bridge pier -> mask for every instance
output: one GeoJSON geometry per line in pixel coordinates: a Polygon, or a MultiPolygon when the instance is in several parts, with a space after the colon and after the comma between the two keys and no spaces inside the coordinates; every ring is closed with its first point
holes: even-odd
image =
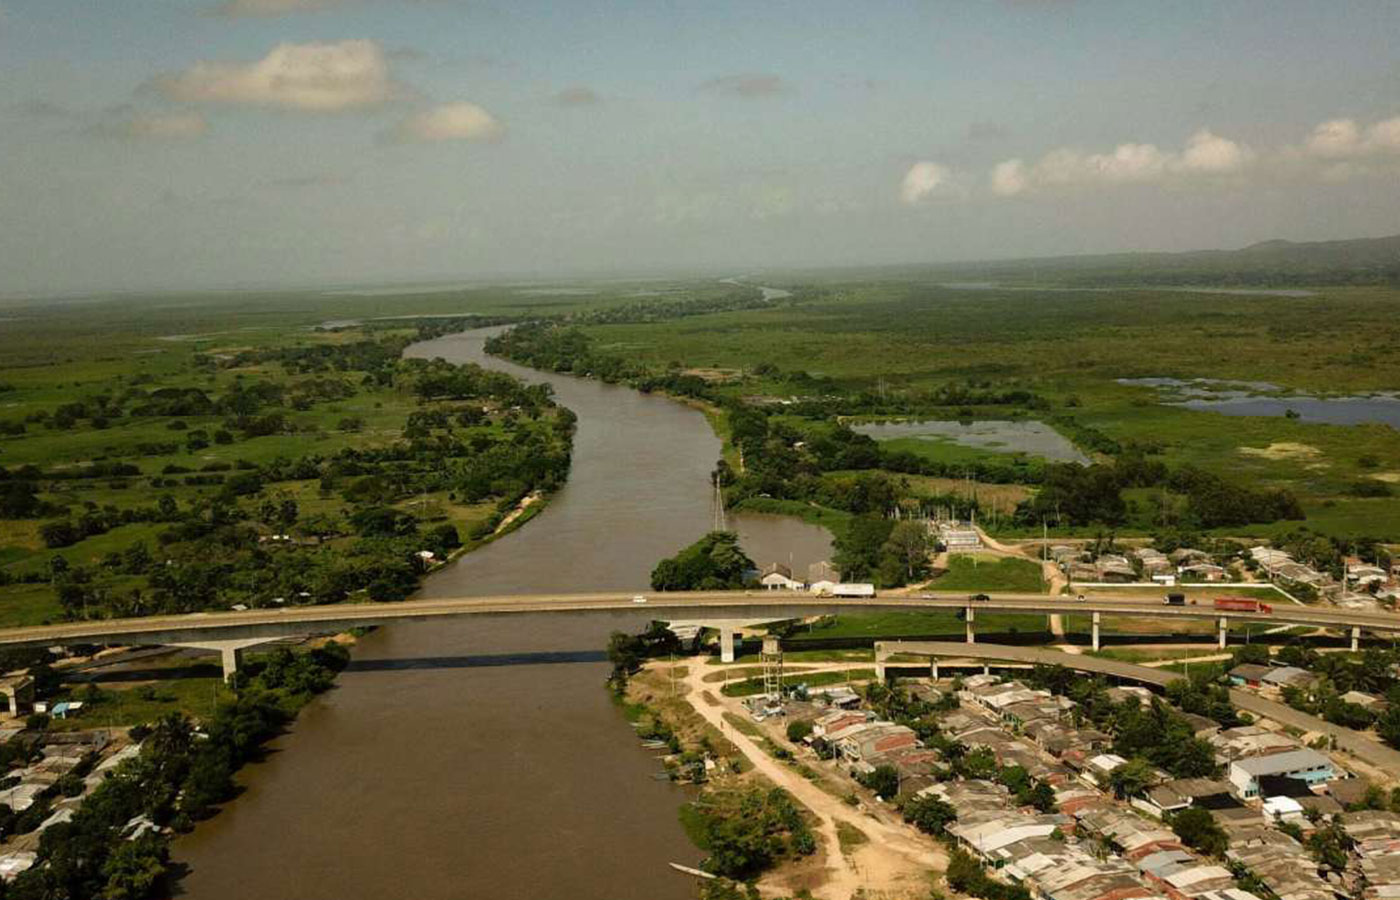
{"type": "Polygon", "coordinates": [[[1091,637],[1092,639],[1092,649],[1097,652],[1100,648],[1100,634],[1101,614],[1095,611],[1092,615],[1091,637]]]}
{"type": "Polygon", "coordinates": [[[1218,621],[1218,648],[1223,650],[1227,647],[1228,625],[1228,617],[1221,615],[1218,621]]]}
{"type": "Polygon", "coordinates": [[[224,681],[230,681],[241,668],[244,650],[256,646],[272,642],[276,638],[253,638],[251,639],[239,639],[193,643],[180,643],[169,645],[183,648],[215,651],[220,653],[224,681]]]}
{"type": "Polygon", "coordinates": [[[939,665],[937,657],[931,657],[930,662],[930,676],[932,681],[938,681],[940,677],[939,670],[939,665]]]}
{"type": "Polygon", "coordinates": [[[875,645],[875,672],[877,682],[883,683],[886,678],[886,662],[890,654],[878,641],[875,645]]]}
{"type": "Polygon", "coordinates": [[[734,663],[736,656],[735,651],[735,647],[737,632],[726,626],[722,626],[719,630],[720,645],[721,651],[721,661],[725,663],[734,663]]]}
{"type": "Polygon", "coordinates": [[[1356,653],[1359,649],[1359,644],[1361,632],[1361,628],[1358,626],[1352,626],[1350,633],[1350,650],[1356,653]]]}
{"type": "Polygon", "coordinates": [[[975,610],[971,605],[966,608],[965,624],[966,626],[966,643],[971,644],[975,643],[975,630],[974,626],[975,616],[975,610]]]}

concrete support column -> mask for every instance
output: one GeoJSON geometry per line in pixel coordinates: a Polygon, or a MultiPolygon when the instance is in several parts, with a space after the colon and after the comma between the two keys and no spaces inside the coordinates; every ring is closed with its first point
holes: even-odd
{"type": "Polygon", "coordinates": [[[877,681],[882,682],[886,679],[886,661],[890,654],[880,643],[875,644],[875,670],[877,681]]]}
{"type": "Polygon", "coordinates": [[[221,648],[221,657],[223,677],[226,682],[231,681],[242,666],[243,651],[241,647],[232,646],[221,648]]]}
{"type": "Polygon", "coordinates": [[[971,644],[975,643],[975,629],[974,625],[975,617],[975,609],[969,605],[966,609],[965,625],[966,623],[966,643],[971,644]]]}
{"type": "Polygon", "coordinates": [[[231,640],[170,644],[174,646],[220,652],[224,681],[230,681],[241,667],[243,654],[245,649],[278,640],[278,638],[256,638],[252,639],[231,640]]]}
{"type": "Polygon", "coordinates": [[[1096,651],[1100,650],[1100,633],[1101,613],[1096,611],[1092,613],[1092,624],[1091,628],[1092,642],[1092,649],[1096,651]]]}
{"type": "Polygon", "coordinates": [[[983,669],[983,675],[990,675],[990,665],[984,662],[983,669]]]}
{"type": "Polygon", "coordinates": [[[930,660],[930,675],[932,680],[936,681],[940,679],[938,659],[935,657],[930,660]]]}
{"type": "Polygon", "coordinates": [[[1361,628],[1358,626],[1352,626],[1350,634],[1350,648],[1352,652],[1358,651],[1361,632],[1361,628]]]}
{"type": "Polygon", "coordinates": [[[735,661],[735,646],[736,632],[731,628],[727,626],[721,626],[719,630],[721,651],[721,661],[725,663],[731,663],[735,661]]]}
{"type": "Polygon", "coordinates": [[[1218,645],[1219,649],[1223,650],[1227,647],[1228,625],[1228,620],[1226,616],[1220,616],[1218,622],[1218,645]]]}

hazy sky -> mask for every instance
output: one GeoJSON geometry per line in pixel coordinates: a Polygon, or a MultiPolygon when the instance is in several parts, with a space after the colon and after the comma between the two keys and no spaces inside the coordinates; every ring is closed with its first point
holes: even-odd
{"type": "Polygon", "coordinates": [[[587,0],[0,0],[0,292],[374,281],[609,271],[931,261],[1057,253],[1237,246],[1268,238],[1318,239],[1400,233],[1400,4],[1391,0],[1171,0],[950,0],[919,2],[593,2],[587,0]]]}

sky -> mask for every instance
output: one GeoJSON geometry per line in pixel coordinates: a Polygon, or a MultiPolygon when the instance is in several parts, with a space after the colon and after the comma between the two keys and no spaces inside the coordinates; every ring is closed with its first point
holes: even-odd
{"type": "Polygon", "coordinates": [[[443,280],[746,271],[774,267],[933,262],[1142,249],[1230,248],[1268,239],[1318,240],[1400,233],[1400,4],[1389,0],[1172,0],[983,0],[746,2],[449,0],[0,0],[0,294],[215,287],[341,285],[443,280]]]}

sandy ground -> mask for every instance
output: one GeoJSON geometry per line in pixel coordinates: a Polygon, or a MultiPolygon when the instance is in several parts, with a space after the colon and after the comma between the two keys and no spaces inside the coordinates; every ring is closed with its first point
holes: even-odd
{"type": "Polygon", "coordinates": [[[753,739],[730,726],[723,716],[725,712],[746,715],[740,702],[723,697],[705,687],[703,665],[690,665],[684,679],[685,697],[698,714],[724,734],[766,778],[789,792],[819,820],[816,830],[825,852],[827,879],[813,894],[823,900],[850,900],[858,895],[864,898],[920,898],[928,897],[930,871],[944,871],[948,858],[934,841],[897,819],[891,811],[863,812],[828,793],[792,769],[769,756],[753,739]],[[861,831],[869,839],[848,855],[841,852],[836,823],[844,823],[861,831]]]}

